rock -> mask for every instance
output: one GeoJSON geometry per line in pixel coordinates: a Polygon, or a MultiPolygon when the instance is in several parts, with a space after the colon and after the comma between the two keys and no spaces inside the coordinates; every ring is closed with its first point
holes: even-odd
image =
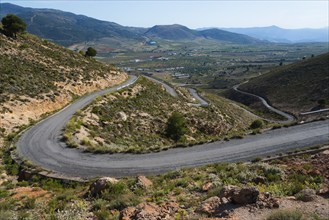
{"type": "Polygon", "coordinates": [[[226,197],[222,197],[221,199],[220,197],[221,203],[222,204],[226,204],[230,202],[226,197]]]}
{"type": "Polygon", "coordinates": [[[119,219],[124,220],[129,220],[133,218],[131,217],[133,217],[136,210],[136,208],[134,207],[128,207],[126,208],[120,212],[120,214],[119,219]]]}
{"type": "Polygon", "coordinates": [[[151,220],[169,220],[173,219],[177,212],[179,208],[179,204],[172,202],[166,202],[168,203],[164,203],[159,206],[153,203],[142,203],[135,207],[130,207],[126,208],[120,212],[119,220],[142,220],[146,219],[151,220]]]}
{"type": "Polygon", "coordinates": [[[322,154],[327,155],[329,155],[329,150],[326,150],[322,152],[322,154]]]}
{"type": "Polygon", "coordinates": [[[138,176],[137,179],[137,185],[143,188],[148,188],[153,185],[152,181],[147,178],[148,177],[142,176],[138,176]]]}
{"type": "Polygon", "coordinates": [[[209,182],[205,183],[202,187],[202,191],[206,192],[213,188],[213,183],[212,182],[209,182]]]}
{"type": "Polygon", "coordinates": [[[126,121],[128,117],[125,112],[121,111],[119,112],[118,113],[119,118],[120,117],[122,121],[126,121]]]}
{"type": "Polygon", "coordinates": [[[271,194],[269,192],[265,192],[264,195],[264,196],[266,199],[270,198],[271,194]]]}
{"type": "Polygon", "coordinates": [[[316,199],[316,191],[312,189],[303,189],[305,190],[301,190],[300,192],[295,195],[297,199],[302,201],[304,202],[308,202],[312,201],[316,199]]]}
{"type": "Polygon", "coordinates": [[[18,181],[27,181],[31,180],[32,176],[33,176],[33,172],[31,170],[23,169],[19,171],[18,177],[18,181]]]}
{"type": "Polygon", "coordinates": [[[241,205],[254,203],[257,201],[259,194],[259,192],[257,188],[255,187],[248,187],[240,188],[236,186],[227,186],[223,188],[219,195],[221,198],[224,197],[231,199],[231,201],[237,204],[241,204],[241,205]]]}
{"type": "Polygon", "coordinates": [[[325,187],[326,188],[322,188],[317,191],[317,194],[320,195],[324,195],[329,194],[329,189],[325,187]]]}
{"type": "Polygon", "coordinates": [[[224,197],[229,198],[232,196],[233,191],[241,189],[239,187],[231,185],[227,185],[229,186],[224,186],[222,190],[220,191],[219,196],[220,198],[224,197]]]}
{"type": "Polygon", "coordinates": [[[278,199],[272,197],[270,193],[266,192],[267,193],[260,194],[258,197],[258,199],[255,204],[253,204],[251,205],[260,209],[266,208],[270,209],[275,208],[279,208],[279,203],[278,199]]]}
{"type": "Polygon", "coordinates": [[[234,190],[232,194],[231,198],[234,203],[241,204],[243,205],[246,204],[256,203],[257,200],[259,195],[260,194],[258,189],[255,187],[246,187],[239,190],[234,190]]]}
{"type": "Polygon", "coordinates": [[[213,197],[211,197],[202,202],[200,206],[195,210],[196,212],[205,214],[210,215],[211,215],[216,212],[216,211],[221,204],[221,199],[219,197],[215,196],[213,197]]]}
{"type": "Polygon", "coordinates": [[[138,220],[141,219],[146,219],[155,220],[160,216],[159,207],[152,203],[145,203],[145,204],[138,205],[140,206],[136,209],[137,211],[136,213],[135,211],[134,219],[138,220]]]}
{"type": "Polygon", "coordinates": [[[114,184],[118,182],[118,180],[114,178],[110,177],[103,177],[97,180],[93,183],[91,185],[89,191],[92,196],[96,196],[102,192],[106,187],[108,183],[114,184]]]}

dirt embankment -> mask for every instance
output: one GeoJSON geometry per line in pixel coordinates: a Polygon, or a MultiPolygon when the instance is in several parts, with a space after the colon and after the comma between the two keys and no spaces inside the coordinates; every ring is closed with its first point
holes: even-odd
{"type": "Polygon", "coordinates": [[[56,95],[52,93],[39,95],[39,98],[33,98],[21,96],[19,99],[11,100],[2,104],[0,107],[0,127],[5,129],[4,135],[9,133],[17,131],[18,127],[24,125],[28,124],[32,120],[39,120],[43,115],[60,109],[71,102],[76,96],[80,96],[84,94],[116,85],[121,83],[126,80],[128,76],[126,73],[116,72],[113,71],[107,75],[107,77],[100,77],[96,80],[89,81],[85,82],[79,81],[60,82],[56,83],[56,87],[62,88],[60,93],[56,95]]]}

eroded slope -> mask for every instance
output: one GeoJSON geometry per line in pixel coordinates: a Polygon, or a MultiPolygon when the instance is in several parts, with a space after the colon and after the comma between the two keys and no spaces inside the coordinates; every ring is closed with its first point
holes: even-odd
{"type": "Polygon", "coordinates": [[[62,47],[41,39],[29,34],[18,36],[18,39],[12,39],[0,34],[0,44],[1,48],[0,65],[0,125],[2,134],[7,134],[13,131],[19,126],[30,123],[30,121],[39,119],[41,115],[47,113],[60,109],[70,102],[76,97],[84,94],[120,83],[127,79],[127,75],[119,71],[112,66],[102,64],[90,58],[86,58],[82,55],[68,50],[62,47]]]}

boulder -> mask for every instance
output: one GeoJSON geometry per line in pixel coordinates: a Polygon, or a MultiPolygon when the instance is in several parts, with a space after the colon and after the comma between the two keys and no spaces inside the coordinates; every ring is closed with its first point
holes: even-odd
{"type": "Polygon", "coordinates": [[[234,190],[231,197],[232,201],[235,203],[243,205],[247,204],[256,203],[257,200],[260,193],[258,189],[255,187],[246,187],[239,190],[234,190]]]}
{"type": "Polygon", "coordinates": [[[142,187],[143,188],[148,188],[153,185],[152,181],[147,178],[148,177],[142,176],[138,176],[137,179],[137,185],[142,187]]]}
{"type": "Polygon", "coordinates": [[[255,187],[248,187],[240,188],[236,186],[234,186],[228,185],[230,186],[225,186],[221,191],[219,195],[220,198],[225,197],[229,199],[233,202],[237,204],[241,204],[242,205],[254,203],[257,201],[259,194],[260,194],[258,189],[255,187]]]}
{"type": "Polygon", "coordinates": [[[213,197],[211,197],[202,202],[201,204],[195,211],[199,213],[210,215],[214,214],[218,208],[221,204],[221,199],[219,197],[215,196],[213,197]]]}
{"type": "Polygon", "coordinates": [[[106,187],[108,183],[114,184],[118,182],[118,180],[114,178],[110,177],[103,177],[99,179],[92,183],[89,189],[91,196],[96,196],[102,192],[106,187]]]}
{"type": "Polygon", "coordinates": [[[308,202],[312,201],[316,199],[316,191],[312,189],[307,189],[309,188],[305,189],[304,189],[300,191],[300,192],[295,195],[297,199],[302,201],[304,202],[308,202]]]}

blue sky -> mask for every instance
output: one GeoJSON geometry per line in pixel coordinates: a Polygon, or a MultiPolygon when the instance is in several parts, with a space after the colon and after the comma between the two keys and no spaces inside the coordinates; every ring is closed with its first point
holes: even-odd
{"type": "Polygon", "coordinates": [[[239,1],[235,0],[227,1],[222,0],[202,1],[174,1],[156,0],[140,1],[136,0],[124,1],[115,1],[111,0],[93,1],[83,0],[85,1],[73,0],[58,1],[44,0],[33,1],[27,0],[0,0],[0,2],[8,2],[26,7],[41,8],[51,8],[58,9],[88,16],[103,20],[115,22],[122,25],[140,27],[150,27],[159,24],[181,24],[191,28],[214,27],[248,27],[276,25],[285,28],[319,28],[329,26],[328,22],[329,18],[329,0],[310,0],[304,1],[300,0],[286,1],[285,0],[263,1],[258,0],[254,1],[243,0],[239,1]]]}

